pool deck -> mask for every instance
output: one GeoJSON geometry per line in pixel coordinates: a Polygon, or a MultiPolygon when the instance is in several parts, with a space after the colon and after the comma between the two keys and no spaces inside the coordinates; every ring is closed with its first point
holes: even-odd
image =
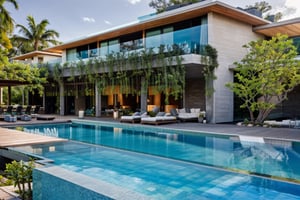
{"type": "MultiPolygon", "coordinates": [[[[251,136],[268,138],[286,140],[300,141],[300,129],[294,128],[280,128],[274,127],[270,128],[260,127],[254,127],[238,126],[234,124],[205,124],[193,122],[183,122],[179,123],[175,123],[156,125],[128,124],[133,126],[152,127],[161,127],[173,129],[184,130],[188,130],[192,131],[213,133],[220,134],[227,134],[225,135],[231,134],[236,135],[251,136]]],[[[49,123],[59,123],[68,122],[73,119],[78,119],[78,116],[65,116],[55,115],[55,120],[39,120],[33,119],[30,121],[26,121],[8,122],[0,121],[0,127],[14,126],[34,124],[49,123]]],[[[110,117],[84,117],[84,120],[103,121],[111,122],[120,123],[119,120],[115,120],[110,117]]]]}
{"type": "Polygon", "coordinates": [[[3,148],[17,146],[29,145],[36,144],[42,144],[52,142],[61,142],[66,141],[66,140],[58,138],[46,136],[30,134],[31,133],[20,132],[15,130],[3,128],[0,128],[0,148],[3,148]]]}

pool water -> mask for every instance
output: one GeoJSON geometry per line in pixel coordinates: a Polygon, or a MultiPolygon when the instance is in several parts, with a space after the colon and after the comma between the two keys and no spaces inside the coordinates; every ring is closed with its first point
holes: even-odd
{"type": "Polygon", "coordinates": [[[260,177],[247,175],[246,173],[262,174],[266,176],[274,176],[278,178],[287,178],[295,181],[300,180],[300,155],[300,143],[284,141],[249,142],[235,136],[220,136],[204,134],[186,133],[179,131],[166,131],[160,130],[156,132],[147,130],[116,128],[105,126],[72,123],[66,124],[26,127],[24,131],[57,136],[83,142],[85,143],[71,142],[14,148],[17,150],[37,154],[53,160],[55,165],[121,186],[125,186],[134,191],[147,195],[156,199],[277,199],[300,199],[300,185],[296,184],[278,181],[260,177]],[[223,169],[228,169],[233,171],[240,170],[242,174],[231,172],[223,169]]]}

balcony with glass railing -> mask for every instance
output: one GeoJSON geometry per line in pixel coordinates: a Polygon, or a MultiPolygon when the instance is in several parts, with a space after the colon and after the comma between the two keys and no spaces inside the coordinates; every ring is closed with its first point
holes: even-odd
{"type": "Polygon", "coordinates": [[[110,45],[104,45],[101,47],[88,50],[76,51],[76,49],[71,50],[67,52],[67,62],[71,62],[93,58],[100,58],[105,60],[108,55],[114,53],[120,53],[129,54],[135,52],[139,52],[146,49],[153,49],[154,53],[158,53],[161,46],[164,46],[164,50],[165,52],[173,50],[174,46],[181,49],[181,54],[203,54],[204,48],[208,43],[207,24],[189,28],[156,35],[147,37],[143,40],[142,38],[131,41],[120,43],[114,43],[110,45]]]}

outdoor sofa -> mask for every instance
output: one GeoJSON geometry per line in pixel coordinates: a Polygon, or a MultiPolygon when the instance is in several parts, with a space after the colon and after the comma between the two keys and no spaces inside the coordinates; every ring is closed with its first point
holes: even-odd
{"type": "Polygon", "coordinates": [[[134,113],[133,114],[129,116],[125,115],[127,116],[121,116],[120,121],[121,122],[135,123],[139,123],[141,122],[141,118],[144,117],[148,116],[145,114],[147,114],[145,111],[145,113],[136,112],[134,113]]]}
{"type": "Polygon", "coordinates": [[[201,111],[201,109],[199,108],[190,108],[192,109],[187,108],[183,108],[181,109],[177,109],[178,115],[178,119],[181,121],[188,122],[186,121],[193,122],[191,121],[198,122],[198,119],[200,114],[205,115],[205,111],[201,111]]]}
{"type": "Polygon", "coordinates": [[[147,117],[141,118],[141,124],[150,124],[157,125],[162,124],[173,123],[177,122],[177,117],[175,116],[170,115],[165,113],[166,112],[158,112],[156,116],[152,117],[147,117]]]}

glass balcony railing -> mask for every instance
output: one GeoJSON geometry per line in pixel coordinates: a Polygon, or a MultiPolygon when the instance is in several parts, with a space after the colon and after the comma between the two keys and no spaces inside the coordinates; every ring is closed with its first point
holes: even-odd
{"type": "Polygon", "coordinates": [[[77,52],[67,52],[67,61],[69,62],[76,61],[89,58],[95,58],[99,57],[105,59],[108,54],[121,52],[124,53],[128,53],[140,51],[144,49],[148,49],[152,48],[155,53],[158,53],[162,45],[164,46],[164,50],[165,52],[174,50],[174,46],[181,49],[181,54],[203,54],[204,48],[208,43],[207,29],[207,25],[201,25],[177,31],[170,32],[149,37],[145,37],[145,45],[143,38],[139,39],[122,43],[119,43],[89,50],[85,50],[77,52]]]}
{"type": "Polygon", "coordinates": [[[207,25],[203,25],[201,26],[197,26],[190,28],[172,32],[167,33],[149,37],[146,38],[146,47],[148,48],[152,48],[156,54],[157,53],[158,53],[161,46],[162,44],[165,48],[164,52],[165,51],[172,51],[174,46],[174,45],[181,49],[182,53],[185,54],[189,54],[193,53],[198,54],[202,54],[203,52],[204,46],[207,45],[207,25]]]}

